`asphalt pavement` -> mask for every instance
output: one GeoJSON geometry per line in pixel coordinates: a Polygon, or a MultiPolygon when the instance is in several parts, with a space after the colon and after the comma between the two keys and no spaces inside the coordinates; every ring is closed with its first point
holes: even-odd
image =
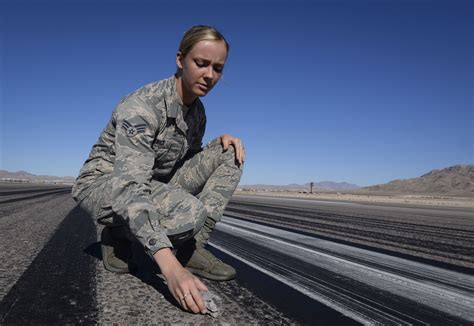
{"type": "Polygon", "coordinates": [[[382,252],[447,268],[469,273],[474,272],[474,209],[399,205],[387,205],[345,202],[340,202],[255,196],[234,196],[226,211],[227,216],[268,225],[310,235],[329,240],[382,252]]]}
{"type": "Polygon", "coordinates": [[[203,280],[213,292],[218,293],[222,300],[220,304],[222,313],[216,318],[206,315],[197,315],[181,310],[171,296],[162,279],[157,275],[158,271],[138,245],[134,245],[134,253],[140,268],[136,274],[116,274],[106,271],[102,265],[99,240],[101,228],[83,211],[76,204],[71,197],[69,188],[18,185],[18,187],[8,185],[4,188],[0,187],[0,228],[2,232],[0,258],[1,266],[0,291],[0,325],[62,324],[199,324],[212,325],[267,324],[279,325],[294,324],[306,324],[305,320],[281,311],[275,306],[256,295],[252,289],[242,285],[238,279],[227,282],[215,282],[203,280]]]}
{"type": "Polygon", "coordinates": [[[159,276],[159,271],[138,245],[134,244],[134,256],[140,268],[133,275],[108,273],[102,266],[99,240],[101,229],[70,197],[70,187],[2,184],[0,188],[0,227],[2,231],[0,258],[0,325],[49,324],[179,324],[229,325],[252,324],[279,325],[296,324],[312,325],[395,324],[471,325],[474,321],[473,259],[474,237],[474,216],[471,210],[445,209],[382,205],[235,196],[211,238],[209,250],[238,269],[237,279],[227,282],[204,281],[212,291],[220,295],[222,312],[217,318],[189,313],[179,308],[159,276]]]}
{"type": "Polygon", "coordinates": [[[212,241],[213,246],[299,291],[307,296],[340,312],[344,315],[363,324],[380,325],[396,325],[432,324],[455,325],[474,323],[474,276],[457,272],[410,260],[318,238],[228,217],[224,217],[218,226],[212,241]]]}

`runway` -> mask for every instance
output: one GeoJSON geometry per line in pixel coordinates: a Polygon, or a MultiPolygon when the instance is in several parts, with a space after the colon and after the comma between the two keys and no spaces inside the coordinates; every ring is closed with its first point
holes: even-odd
{"type": "Polygon", "coordinates": [[[227,216],[277,227],[299,232],[333,241],[354,245],[395,255],[427,262],[431,264],[436,263],[441,266],[458,270],[467,270],[474,269],[474,210],[433,207],[417,207],[381,205],[341,202],[333,202],[265,197],[234,196],[226,211],[227,216]]]}
{"type": "Polygon", "coordinates": [[[105,271],[102,266],[99,241],[101,228],[78,207],[70,196],[70,187],[18,185],[0,185],[1,270],[0,287],[0,324],[109,324],[192,323],[216,325],[233,324],[313,325],[394,324],[473,325],[473,310],[473,212],[466,210],[355,204],[349,203],[234,196],[211,239],[209,249],[219,257],[237,268],[239,276],[233,281],[221,283],[206,281],[211,290],[221,295],[223,312],[219,318],[189,314],[178,308],[157,273],[157,269],[143,252],[138,244],[134,245],[134,255],[140,267],[139,273],[118,275],[105,271]]]}
{"type": "Polygon", "coordinates": [[[212,241],[212,245],[221,250],[298,290],[316,301],[322,302],[347,316],[364,324],[402,325],[429,324],[457,325],[474,321],[474,297],[474,276],[451,271],[412,261],[291,232],[231,218],[224,217],[212,241]]]}

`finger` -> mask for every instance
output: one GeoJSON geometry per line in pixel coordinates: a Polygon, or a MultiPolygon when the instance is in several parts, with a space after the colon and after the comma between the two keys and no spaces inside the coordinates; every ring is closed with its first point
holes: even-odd
{"type": "Polygon", "coordinates": [[[235,158],[238,162],[239,158],[239,144],[240,146],[239,139],[237,138],[232,138],[230,141],[231,145],[234,147],[235,151],[235,158]]]}
{"type": "MultiPolygon", "coordinates": [[[[184,299],[189,309],[195,313],[198,313],[202,311],[196,302],[198,299],[197,297],[201,295],[198,293],[196,293],[197,291],[195,288],[194,291],[192,291],[190,295],[186,296],[185,299],[184,299]]],[[[201,301],[202,303],[202,299],[201,297],[201,301]]]]}
{"type": "Polygon", "coordinates": [[[246,153],[245,146],[244,147],[243,143],[241,143],[242,147],[242,162],[245,162],[246,153]]]}
{"type": "Polygon", "coordinates": [[[226,151],[231,144],[232,142],[233,137],[227,134],[225,134],[221,136],[221,140],[224,150],[226,151]]]}
{"type": "Polygon", "coordinates": [[[179,301],[184,310],[189,311],[191,311],[187,304],[186,305],[186,300],[184,299],[180,299],[180,301],[179,301]]]}
{"type": "Polygon", "coordinates": [[[225,137],[222,138],[222,143],[224,151],[226,151],[228,149],[229,145],[230,142],[228,138],[227,137],[223,138],[225,137]]]}
{"type": "Polygon", "coordinates": [[[244,150],[242,145],[240,142],[239,159],[241,165],[243,162],[244,154],[244,150]]]}
{"type": "Polygon", "coordinates": [[[243,148],[241,143],[239,139],[237,139],[236,146],[235,145],[236,151],[236,158],[240,165],[241,163],[242,165],[243,148]]]}
{"type": "Polygon", "coordinates": [[[239,164],[239,166],[242,162],[241,161],[241,150],[239,147],[236,151],[236,160],[239,164]]]}
{"type": "Polygon", "coordinates": [[[207,308],[205,304],[200,291],[196,288],[195,291],[191,292],[193,293],[193,298],[200,312],[204,314],[205,313],[207,312],[207,308]]]}
{"type": "MultiPolygon", "coordinates": [[[[184,294],[183,295],[181,291],[176,291],[176,293],[175,298],[178,303],[182,306],[184,310],[189,311],[189,309],[185,301],[184,294]]],[[[188,296],[190,295],[192,294],[188,294],[188,296]]]]}

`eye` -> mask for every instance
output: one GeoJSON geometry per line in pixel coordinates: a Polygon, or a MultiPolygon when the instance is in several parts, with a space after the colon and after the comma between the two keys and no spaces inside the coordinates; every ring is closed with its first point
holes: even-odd
{"type": "Polygon", "coordinates": [[[202,68],[200,67],[205,67],[206,65],[205,63],[199,60],[195,60],[195,63],[198,67],[202,68]]]}
{"type": "Polygon", "coordinates": [[[223,69],[224,68],[219,66],[219,67],[214,66],[216,67],[212,68],[218,73],[222,73],[223,69]]]}

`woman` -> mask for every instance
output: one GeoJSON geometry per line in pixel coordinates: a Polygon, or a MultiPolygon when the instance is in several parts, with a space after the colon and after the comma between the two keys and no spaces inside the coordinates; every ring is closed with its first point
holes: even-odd
{"type": "Polygon", "coordinates": [[[131,241],[138,240],[150,256],[158,265],[174,298],[188,311],[206,313],[200,291],[208,289],[193,273],[213,280],[227,280],[235,277],[235,270],[212,255],[204,247],[216,223],[221,219],[223,212],[241,177],[244,158],[244,149],[239,139],[229,135],[220,136],[202,148],[202,143],[206,122],[204,107],[199,98],[206,95],[217,83],[222,75],[229,49],[228,43],[216,29],[208,26],[194,26],[185,33],[176,56],[177,73],[168,79],[146,85],[123,98],[117,106],[80,172],[72,191],[74,199],[90,214],[106,225],[101,236],[104,267],[113,272],[127,272],[131,241]],[[177,248],[176,257],[171,251],[177,248]]]}

